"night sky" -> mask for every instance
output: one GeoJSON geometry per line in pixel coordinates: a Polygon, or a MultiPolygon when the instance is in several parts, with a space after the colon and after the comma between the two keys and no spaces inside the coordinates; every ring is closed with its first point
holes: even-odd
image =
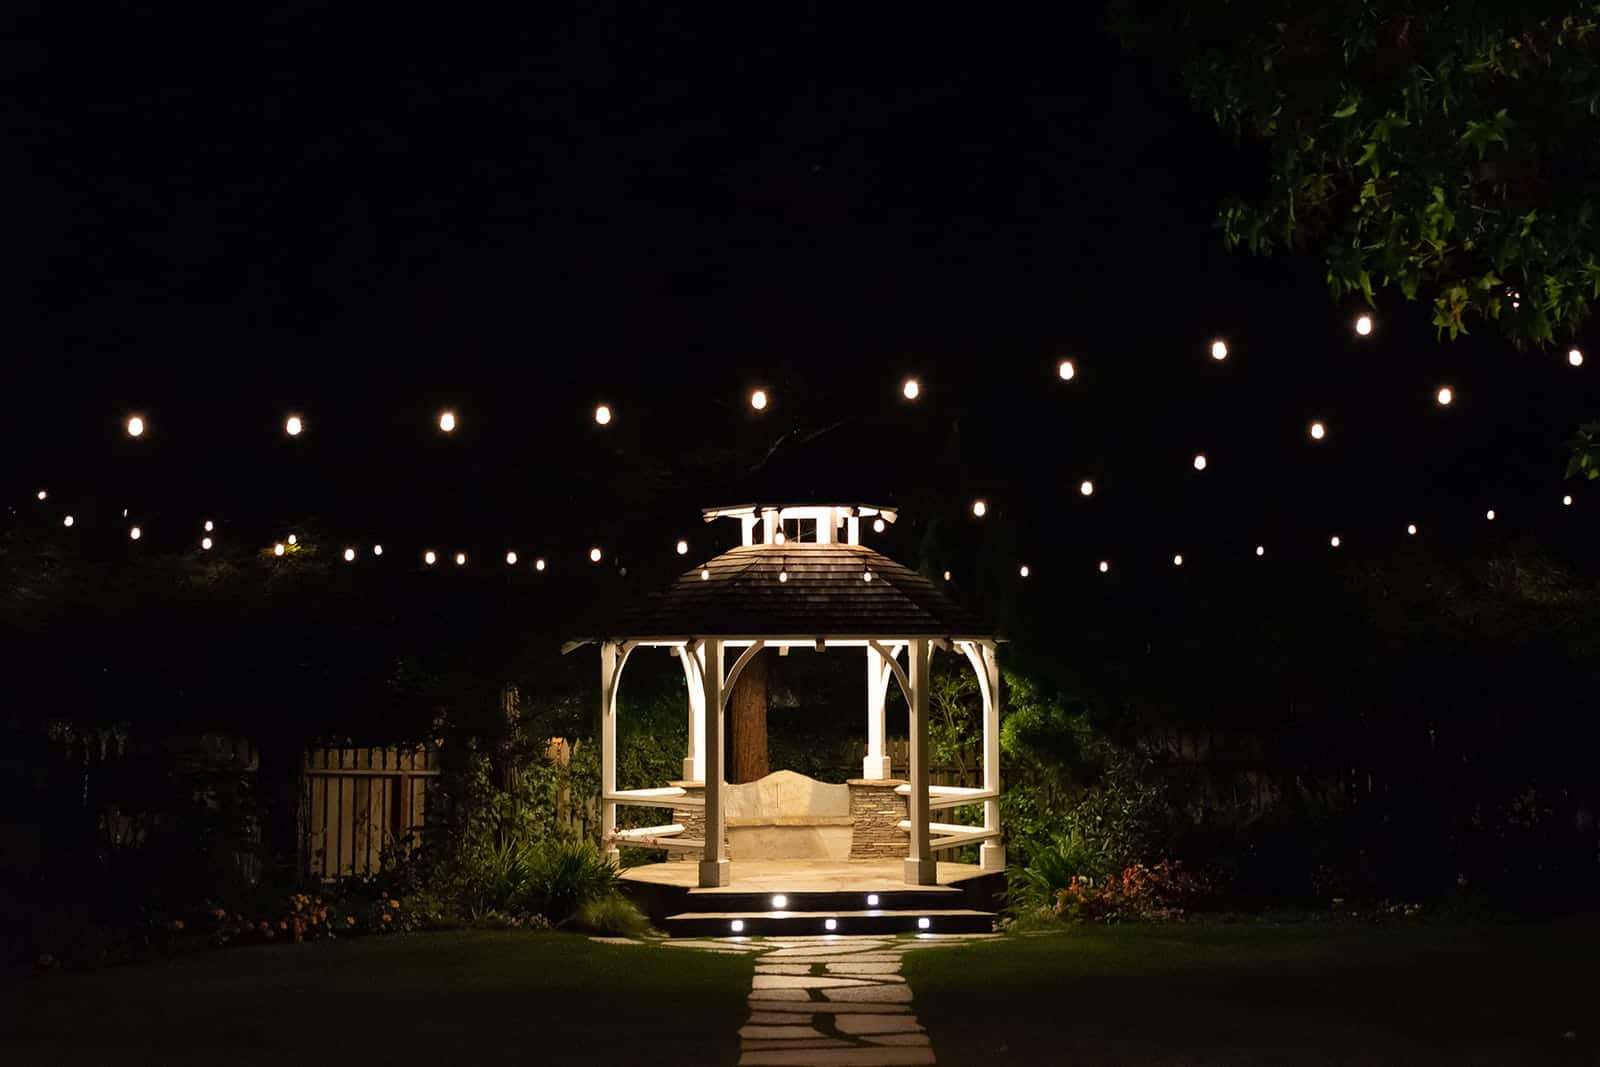
{"type": "Polygon", "coordinates": [[[1314,256],[1253,260],[1226,254],[1212,222],[1221,197],[1261,182],[1260,162],[1191,111],[1172,73],[1148,67],[1075,6],[993,5],[967,10],[589,5],[358,12],[338,4],[122,6],[84,16],[62,5],[14,6],[1,35],[6,160],[1,500],[27,523],[80,515],[77,537],[125,537],[124,506],[156,549],[196,542],[202,517],[220,520],[230,544],[267,545],[307,521],[333,544],[391,544],[389,567],[413,567],[424,544],[496,565],[507,548],[579,569],[596,542],[643,587],[681,568],[672,543],[689,536],[692,564],[738,537],[698,523],[699,506],[806,496],[899,504],[908,520],[878,544],[915,564],[931,523],[998,575],[1028,562],[1035,588],[1070,596],[1098,581],[1153,612],[1196,571],[1239,567],[1265,542],[1274,582],[1327,565],[1333,533],[1347,555],[1394,553],[1411,521],[1439,551],[1528,543],[1583,561],[1600,496],[1562,478],[1564,438],[1600,412],[1600,348],[1576,371],[1560,351],[1516,353],[1484,324],[1458,343],[1435,340],[1426,305],[1385,301],[1369,340],[1350,329],[1357,307],[1330,301],[1314,256]],[[992,506],[981,530],[965,516],[978,495],[992,506]],[[449,439],[434,428],[442,407],[462,420],[449,439]],[[144,440],[122,433],[131,412],[149,420],[144,440]],[[916,405],[898,392],[908,373],[923,383],[916,405]],[[746,402],[756,385],[773,397],[760,416],[746,402]],[[291,411],[307,420],[299,440],[281,432],[291,411]],[[618,417],[602,430],[590,414],[604,400],[618,417]],[[1206,351],[1219,335],[1233,353],[1219,364],[1206,351]],[[1447,411],[1432,399],[1443,383],[1457,394],[1447,411]]]}

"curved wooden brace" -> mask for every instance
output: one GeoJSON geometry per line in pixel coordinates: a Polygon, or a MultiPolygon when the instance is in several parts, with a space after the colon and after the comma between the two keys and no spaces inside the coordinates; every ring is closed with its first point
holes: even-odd
{"type": "Polygon", "coordinates": [[[680,659],[684,669],[688,691],[692,692],[699,691],[703,692],[703,679],[699,657],[695,653],[687,644],[675,648],[676,653],[680,659]]]}
{"type": "Polygon", "coordinates": [[[721,693],[721,710],[725,710],[734,687],[741,672],[753,656],[766,646],[763,640],[756,640],[749,646],[745,650],[736,661],[730,671],[721,693]]]}
{"type": "Polygon", "coordinates": [[[973,667],[978,679],[985,717],[994,705],[994,695],[991,691],[991,678],[986,664],[977,645],[972,642],[961,642],[959,646],[973,667]]]}
{"type": "Polygon", "coordinates": [[[620,645],[618,659],[612,676],[610,691],[605,694],[606,706],[613,715],[617,713],[616,696],[619,688],[623,670],[632,652],[637,647],[637,643],[630,642],[620,645]]]}
{"type": "Polygon", "coordinates": [[[910,683],[908,677],[896,657],[879,642],[874,640],[869,640],[868,644],[880,654],[888,669],[892,670],[901,687],[903,695],[909,705],[912,700],[910,683]]]}

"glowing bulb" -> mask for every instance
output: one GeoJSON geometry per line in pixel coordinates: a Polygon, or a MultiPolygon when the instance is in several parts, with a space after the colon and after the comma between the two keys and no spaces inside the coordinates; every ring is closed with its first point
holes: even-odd
{"type": "Polygon", "coordinates": [[[36,493],[36,497],[39,501],[43,501],[47,499],[48,494],[46,490],[41,489],[36,493]]]}
{"type": "Polygon", "coordinates": [[[273,554],[277,557],[282,557],[285,553],[285,548],[284,544],[280,542],[281,543],[275,543],[273,547],[273,554]]]}
{"type": "Polygon", "coordinates": [[[1179,567],[1183,566],[1183,557],[1180,553],[1173,556],[1173,565],[1179,567]]]}
{"type": "Polygon", "coordinates": [[[973,502],[972,507],[972,512],[974,516],[980,518],[985,516],[987,511],[987,506],[985,500],[979,499],[973,502]]]}
{"type": "Polygon", "coordinates": [[[449,433],[454,431],[457,425],[457,420],[455,412],[448,410],[441,412],[438,418],[438,424],[439,428],[442,432],[449,433]]]}
{"type": "Polygon", "coordinates": [[[1198,454],[1194,457],[1193,466],[1196,471],[1204,471],[1208,463],[1206,456],[1202,454],[1198,454]]]}
{"type": "Polygon", "coordinates": [[[1373,319],[1368,315],[1362,314],[1355,321],[1354,327],[1357,334],[1364,337],[1370,335],[1373,329],[1373,319]]]}
{"type": "Polygon", "coordinates": [[[1415,524],[1407,524],[1406,531],[1409,536],[1415,536],[1418,528],[1415,524]]]}
{"type": "Polygon", "coordinates": [[[206,520],[203,525],[203,530],[208,533],[213,532],[214,530],[214,523],[210,520],[206,520]]]}
{"type": "Polygon", "coordinates": [[[689,548],[688,541],[681,539],[676,542],[676,552],[680,555],[686,555],[689,548]]]}
{"type": "Polygon", "coordinates": [[[708,581],[710,577],[709,569],[703,568],[700,573],[701,581],[708,581]]]}
{"type": "Polygon", "coordinates": [[[1104,574],[1109,572],[1109,562],[1105,560],[1101,560],[1098,564],[1098,569],[1100,573],[1104,574]]]}
{"type": "Polygon", "coordinates": [[[435,552],[431,550],[426,550],[423,557],[425,565],[430,566],[434,565],[436,563],[437,557],[435,552]]]}
{"type": "Polygon", "coordinates": [[[535,570],[542,573],[546,568],[546,562],[542,557],[535,560],[535,570]]]}
{"type": "Polygon", "coordinates": [[[1030,569],[1028,565],[1025,564],[1019,567],[1019,577],[1026,578],[1030,576],[1030,569]]]}
{"type": "Polygon", "coordinates": [[[1453,400],[1453,390],[1448,386],[1443,386],[1438,389],[1436,396],[1437,403],[1441,406],[1448,406],[1452,404],[1453,400]]]}
{"type": "Polygon", "coordinates": [[[931,919],[927,917],[919,917],[917,923],[919,930],[927,930],[931,928],[931,919]]]}
{"type": "Polygon", "coordinates": [[[300,416],[292,415],[285,420],[285,432],[290,436],[299,436],[303,430],[303,422],[300,416]]]}
{"type": "Polygon", "coordinates": [[[287,543],[292,546],[298,545],[297,535],[291,533],[287,539],[287,543]]]}
{"type": "Polygon", "coordinates": [[[1062,360],[1058,366],[1058,374],[1061,380],[1070,381],[1075,377],[1075,368],[1072,360],[1062,360]]]}
{"type": "Polygon", "coordinates": [[[1094,483],[1088,479],[1081,482],[1079,489],[1081,495],[1085,497],[1091,496],[1094,491],[1094,483]]]}
{"type": "Polygon", "coordinates": [[[142,537],[142,532],[141,528],[137,526],[133,526],[129,532],[130,539],[137,541],[142,537]]]}
{"type": "Polygon", "coordinates": [[[736,919],[730,921],[730,930],[734,933],[741,933],[744,929],[744,921],[736,919]]]}
{"type": "Polygon", "coordinates": [[[874,520],[872,528],[875,533],[882,533],[885,531],[886,527],[885,521],[880,517],[874,520]]]}
{"type": "Polygon", "coordinates": [[[383,555],[383,546],[380,544],[374,544],[372,547],[372,553],[375,557],[383,555]]]}
{"type": "Polygon", "coordinates": [[[606,404],[601,404],[596,407],[594,411],[594,421],[598,424],[602,426],[608,425],[612,419],[612,413],[610,408],[606,404]]]}
{"type": "Polygon", "coordinates": [[[505,561],[508,566],[515,566],[518,560],[517,552],[513,551],[506,552],[505,561]]]}
{"type": "Polygon", "coordinates": [[[920,394],[920,385],[916,378],[907,378],[903,384],[902,391],[904,397],[909,400],[916,400],[920,394]]]}
{"type": "Polygon", "coordinates": [[[778,894],[771,897],[771,907],[774,909],[782,909],[786,907],[787,903],[786,895],[778,894]]]}
{"type": "Polygon", "coordinates": [[[869,568],[863,571],[863,581],[869,583],[873,580],[873,574],[869,568]]]}
{"type": "Polygon", "coordinates": [[[866,903],[869,908],[874,908],[878,907],[880,902],[878,894],[868,894],[866,898],[866,903]]]}
{"type": "Polygon", "coordinates": [[[767,393],[761,389],[756,389],[751,393],[750,400],[751,407],[757,411],[762,411],[767,407],[768,401],[767,393]]]}
{"type": "Polygon", "coordinates": [[[69,514],[63,518],[63,525],[70,528],[75,524],[75,517],[69,514]]]}
{"type": "Polygon", "coordinates": [[[592,547],[589,553],[589,557],[592,562],[597,563],[601,561],[602,557],[602,550],[598,547],[592,547]]]}
{"type": "Polygon", "coordinates": [[[343,553],[343,557],[346,562],[353,562],[356,558],[356,550],[352,547],[347,547],[343,553]]]}
{"type": "Polygon", "coordinates": [[[1214,360],[1221,361],[1226,359],[1228,355],[1228,347],[1224,340],[1218,339],[1213,341],[1210,347],[1210,352],[1211,356],[1214,360]]]}
{"type": "Polygon", "coordinates": [[[952,572],[947,570],[943,572],[943,579],[947,582],[952,579],[952,572]]]}
{"type": "Polygon", "coordinates": [[[1330,538],[1330,546],[1337,549],[1341,544],[1341,540],[1339,536],[1335,535],[1330,538]]]}
{"type": "Polygon", "coordinates": [[[209,551],[213,545],[213,540],[209,537],[204,537],[200,543],[202,550],[209,551]]]}
{"type": "Polygon", "coordinates": [[[137,438],[143,435],[145,428],[144,420],[138,416],[132,416],[127,420],[126,427],[126,431],[129,437],[137,438]]]}
{"type": "Polygon", "coordinates": [[[1255,549],[1255,555],[1258,557],[1264,557],[1265,551],[1264,545],[1258,545],[1255,549]]]}
{"type": "Polygon", "coordinates": [[[824,929],[827,931],[835,931],[837,928],[837,920],[833,918],[828,918],[824,920],[824,929]]]}
{"type": "Polygon", "coordinates": [[[782,545],[786,543],[786,534],[781,528],[776,531],[774,537],[774,543],[778,545],[782,545]]]}
{"type": "Polygon", "coordinates": [[[1573,499],[1571,495],[1563,495],[1562,502],[1563,506],[1571,506],[1573,502],[1573,499]]]}
{"type": "Polygon", "coordinates": [[[1325,436],[1325,427],[1323,423],[1319,421],[1311,423],[1310,430],[1310,436],[1315,440],[1322,440],[1325,436]]]}
{"type": "Polygon", "coordinates": [[[1494,521],[1496,517],[1496,513],[1492,508],[1486,512],[1486,519],[1489,521],[1494,521]]]}
{"type": "Polygon", "coordinates": [[[457,566],[463,566],[467,561],[467,557],[465,553],[458,552],[454,558],[455,562],[457,566]]]}
{"type": "Polygon", "coordinates": [[[1568,352],[1568,362],[1573,367],[1580,367],[1584,361],[1584,356],[1581,350],[1574,348],[1568,352]]]}
{"type": "Polygon", "coordinates": [[[789,577],[786,570],[780,570],[778,577],[779,583],[787,583],[789,577]]]}

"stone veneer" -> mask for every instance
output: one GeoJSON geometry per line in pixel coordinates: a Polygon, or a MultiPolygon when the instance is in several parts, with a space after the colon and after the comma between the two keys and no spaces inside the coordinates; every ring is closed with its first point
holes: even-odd
{"type": "Polygon", "coordinates": [[[903,858],[907,852],[909,838],[905,831],[898,829],[898,822],[908,818],[908,798],[895,792],[896,787],[907,784],[903,779],[853,779],[848,781],[853,831],[850,859],[884,859],[903,858]]]}

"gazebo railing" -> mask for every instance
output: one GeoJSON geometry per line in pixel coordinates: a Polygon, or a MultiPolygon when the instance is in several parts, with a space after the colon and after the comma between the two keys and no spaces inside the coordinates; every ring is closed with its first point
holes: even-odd
{"type": "MultiPolygon", "coordinates": [[[[963,806],[999,797],[998,791],[976,787],[966,787],[932,785],[928,786],[929,810],[939,810],[963,806]]],[[[902,796],[909,796],[912,788],[909,784],[896,787],[895,792],[902,796]]]]}
{"type": "MultiPolygon", "coordinates": [[[[704,841],[682,837],[685,827],[681,824],[674,823],[655,826],[627,828],[612,828],[605,833],[605,845],[627,844],[639,847],[683,851],[698,851],[704,849],[704,841]]],[[[705,805],[703,796],[690,796],[684,788],[670,787],[618,790],[603,794],[603,800],[621,805],[648,807],[661,807],[663,801],[671,801],[673,807],[684,808],[705,805]]]]}

